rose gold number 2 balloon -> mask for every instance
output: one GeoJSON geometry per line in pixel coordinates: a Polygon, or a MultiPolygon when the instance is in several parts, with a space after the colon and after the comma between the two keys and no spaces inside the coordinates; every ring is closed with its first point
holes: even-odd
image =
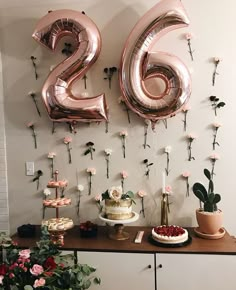
{"type": "Polygon", "coordinates": [[[121,59],[121,67],[119,76],[121,91],[128,107],[140,116],[146,119],[151,120],[153,128],[157,120],[166,118],[175,115],[188,100],[191,93],[191,82],[190,75],[186,67],[177,57],[164,52],[160,52],[150,53],[152,47],[158,39],[169,31],[182,27],[187,26],[189,22],[182,4],[179,0],[162,0],[145,14],[137,23],[131,32],[126,42],[121,59]],[[144,82],[154,78],[160,78],[165,85],[165,89],[162,93],[156,94],[149,92],[144,82]]]}
{"type": "Polygon", "coordinates": [[[63,36],[68,35],[72,36],[75,40],[76,46],[75,52],[69,57],[59,64],[49,75],[43,86],[42,93],[43,100],[49,115],[52,120],[61,122],[66,121],[82,121],[86,122],[107,120],[107,108],[104,94],[89,98],[76,98],[71,91],[73,83],[84,76],[87,71],[90,67],[97,59],[101,49],[101,38],[97,27],[87,16],[77,11],[69,10],[58,10],[49,13],[41,19],[38,23],[32,37],[41,44],[54,51],[58,42],[63,36]]]}

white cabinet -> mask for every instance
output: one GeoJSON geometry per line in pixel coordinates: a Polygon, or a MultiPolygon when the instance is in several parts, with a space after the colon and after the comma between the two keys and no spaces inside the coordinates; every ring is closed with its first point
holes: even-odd
{"type": "Polygon", "coordinates": [[[195,254],[158,254],[156,256],[156,264],[157,290],[196,290],[202,289],[206,290],[235,290],[236,280],[236,256],[230,255],[217,255],[195,254]]]}
{"type": "MultiPolygon", "coordinates": [[[[95,276],[101,278],[101,284],[100,288],[103,290],[172,290],[197,290],[201,289],[206,290],[235,290],[236,280],[236,256],[232,255],[202,254],[155,253],[144,254],[138,253],[97,252],[83,252],[77,252],[78,262],[83,264],[87,264],[96,268],[95,276]]],[[[89,289],[94,290],[99,290],[99,286],[94,285],[89,289]]]]}
{"type": "Polygon", "coordinates": [[[97,277],[101,278],[101,284],[100,288],[97,286],[92,286],[88,289],[95,290],[100,290],[98,289],[107,290],[155,290],[155,275],[154,258],[154,254],[130,253],[120,253],[98,252],[78,252],[78,262],[83,264],[87,264],[96,268],[96,272],[94,273],[97,277]]]}

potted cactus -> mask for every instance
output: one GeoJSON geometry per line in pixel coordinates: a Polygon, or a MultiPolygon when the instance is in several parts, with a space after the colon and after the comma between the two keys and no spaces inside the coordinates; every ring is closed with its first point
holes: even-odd
{"type": "Polygon", "coordinates": [[[210,171],[208,169],[204,169],[204,174],[209,181],[208,188],[207,188],[202,184],[198,182],[193,185],[193,191],[195,195],[200,201],[200,208],[196,210],[196,216],[199,227],[199,230],[201,233],[213,235],[217,233],[221,228],[223,224],[223,215],[222,211],[217,208],[217,205],[221,199],[220,195],[214,192],[214,185],[210,171]]]}

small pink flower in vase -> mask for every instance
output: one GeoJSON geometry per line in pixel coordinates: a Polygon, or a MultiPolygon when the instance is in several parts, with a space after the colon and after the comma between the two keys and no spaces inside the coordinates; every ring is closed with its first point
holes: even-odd
{"type": "Polygon", "coordinates": [[[70,146],[71,141],[72,143],[72,138],[68,136],[63,138],[65,139],[63,141],[66,146],[67,146],[68,155],[69,159],[69,164],[73,163],[72,162],[71,153],[72,148],[70,146]]]}
{"type": "Polygon", "coordinates": [[[212,60],[214,64],[214,69],[212,77],[212,86],[213,86],[215,85],[216,75],[220,75],[219,74],[217,71],[218,66],[220,62],[221,61],[223,60],[218,57],[214,57],[212,60]]]}
{"type": "Polygon", "coordinates": [[[188,104],[187,104],[183,106],[182,111],[184,114],[184,121],[183,119],[184,127],[184,131],[186,131],[187,127],[187,115],[189,111],[191,108],[192,107],[188,104]]]}
{"type": "Polygon", "coordinates": [[[192,62],[194,60],[193,56],[193,52],[194,52],[191,47],[191,40],[193,37],[194,36],[190,33],[186,33],[185,35],[185,39],[186,38],[189,50],[188,52],[189,52],[192,62]]]}
{"type": "Polygon", "coordinates": [[[189,183],[189,179],[190,175],[191,175],[189,171],[186,171],[182,173],[182,176],[185,180],[186,178],[186,197],[189,197],[190,193],[189,192],[189,186],[190,188],[189,183]]]}
{"type": "Polygon", "coordinates": [[[141,199],[141,205],[142,207],[140,211],[140,214],[143,214],[144,219],[145,218],[145,214],[144,201],[144,197],[148,195],[147,194],[144,190],[139,190],[137,193],[137,194],[141,199]]]}
{"type": "Polygon", "coordinates": [[[211,176],[212,180],[215,174],[214,172],[215,168],[215,165],[216,161],[220,159],[220,157],[217,153],[213,153],[210,155],[210,159],[212,163],[212,164],[211,176]]]}
{"type": "Polygon", "coordinates": [[[122,130],[124,131],[121,131],[119,135],[120,135],[122,142],[123,157],[125,158],[126,156],[126,139],[128,135],[128,132],[126,130],[122,130]]]}
{"type": "Polygon", "coordinates": [[[51,162],[51,178],[55,177],[54,176],[54,159],[56,155],[57,154],[53,152],[49,152],[48,154],[48,158],[51,162]]]}
{"type": "Polygon", "coordinates": [[[95,175],[96,175],[96,169],[94,168],[87,168],[86,172],[89,174],[89,185],[88,183],[89,186],[88,195],[91,195],[92,183],[92,176],[95,175]]]}
{"type": "Polygon", "coordinates": [[[216,141],[218,130],[222,125],[221,123],[216,122],[214,123],[213,124],[213,131],[214,129],[213,140],[212,144],[213,146],[213,150],[215,150],[215,146],[217,145],[220,146],[218,142],[216,141]]]}
{"type": "Polygon", "coordinates": [[[94,199],[96,203],[99,208],[99,212],[102,212],[103,206],[101,205],[102,199],[102,195],[101,194],[97,194],[94,198],[94,199]]]}
{"type": "Polygon", "coordinates": [[[32,134],[34,141],[34,146],[36,150],[37,148],[37,140],[36,135],[37,137],[35,130],[35,126],[33,122],[31,122],[27,124],[27,127],[31,129],[32,130],[32,134]]]}
{"type": "Polygon", "coordinates": [[[189,158],[188,156],[188,161],[195,160],[195,157],[192,156],[192,142],[196,139],[196,135],[195,135],[191,133],[192,134],[188,134],[187,136],[188,142],[188,152],[189,158]]]}
{"type": "Polygon", "coordinates": [[[120,173],[121,175],[121,183],[122,191],[124,194],[124,180],[128,177],[128,173],[124,170],[120,173]]]}

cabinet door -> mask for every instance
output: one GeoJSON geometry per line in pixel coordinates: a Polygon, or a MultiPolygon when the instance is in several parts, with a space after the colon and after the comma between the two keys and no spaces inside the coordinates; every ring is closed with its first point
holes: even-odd
{"type": "Polygon", "coordinates": [[[98,289],[107,290],[155,290],[155,278],[154,274],[155,270],[154,263],[154,254],[121,253],[93,252],[78,252],[78,262],[83,264],[87,264],[96,268],[95,276],[101,278],[101,284],[100,288],[97,286],[92,286],[88,289],[95,290],[100,290],[98,289]]]}
{"type": "Polygon", "coordinates": [[[182,290],[186,289],[197,290],[201,289],[214,290],[221,290],[225,289],[230,290],[235,290],[236,280],[236,256],[224,255],[181,254],[156,254],[157,287],[157,290],[182,290]]]}

